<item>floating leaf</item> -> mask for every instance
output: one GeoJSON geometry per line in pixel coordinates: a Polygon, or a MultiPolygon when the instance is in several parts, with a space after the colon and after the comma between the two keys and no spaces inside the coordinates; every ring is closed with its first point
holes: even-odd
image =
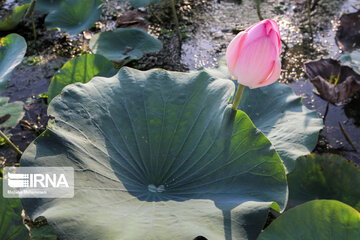
{"type": "Polygon", "coordinates": [[[52,11],[48,15],[45,20],[46,25],[50,28],[56,27],[62,29],[60,30],[72,34],[76,34],[93,26],[94,23],[100,18],[101,12],[101,0],[64,0],[52,11]]]}
{"type": "Polygon", "coordinates": [[[323,128],[323,121],[318,115],[316,111],[307,109],[302,103],[301,97],[295,95],[290,87],[279,83],[275,83],[269,86],[253,89],[245,88],[239,107],[239,109],[247,113],[254,124],[258,128],[266,135],[275,147],[281,158],[288,172],[292,171],[295,165],[296,159],[301,156],[312,152],[317,143],[319,131],[323,128]]]}
{"type": "Polygon", "coordinates": [[[18,6],[14,8],[12,14],[3,19],[0,20],[0,31],[8,31],[16,27],[19,23],[23,17],[25,15],[26,11],[30,5],[31,4],[26,4],[24,5],[18,6]]]}
{"type": "Polygon", "coordinates": [[[21,212],[22,212],[22,208],[20,200],[15,198],[4,198],[2,193],[3,191],[3,181],[0,177],[0,235],[0,239],[9,240],[22,240],[29,239],[28,232],[22,221],[21,212]]]}
{"type": "Polygon", "coordinates": [[[18,124],[18,123],[23,117],[24,116],[23,103],[18,101],[14,102],[8,103],[9,99],[8,97],[0,97],[0,118],[6,116],[6,120],[0,122],[0,128],[7,127],[7,128],[14,127],[18,124]]]}
{"type": "Polygon", "coordinates": [[[42,12],[47,13],[48,13],[58,8],[61,3],[62,2],[66,0],[37,0],[36,4],[36,8],[35,9],[42,12]]]}
{"type": "Polygon", "coordinates": [[[289,191],[289,199],[288,206],[293,207],[310,200],[319,199],[333,199],[341,201],[353,207],[358,210],[360,210],[360,188],[354,188],[354,184],[360,183],[360,168],[354,165],[354,163],[348,161],[343,157],[336,155],[317,155],[313,154],[301,158],[297,160],[295,170],[288,175],[289,191]]]}
{"type": "MultiPolygon", "coordinates": [[[[302,103],[302,99],[294,93],[290,87],[277,82],[269,86],[253,89],[245,88],[239,107],[239,109],[247,113],[254,124],[258,128],[267,136],[274,146],[279,154],[288,172],[292,171],[295,165],[295,162],[298,157],[311,153],[317,143],[319,131],[323,128],[323,121],[318,115],[316,111],[307,109],[302,103]]],[[[210,75],[216,78],[232,78],[227,69],[225,57],[220,57],[217,68],[205,69],[210,75]]]]}
{"type": "Polygon", "coordinates": [[[140,29],[134,28],[119,28],[115,30],[110,32],[102,32],[94,35],[90,41],[89,47],[94,53],[103,55],[104,56],[111,60],[123,60],[127,58],[132,59],[139,59],[146,53],[151,53],[160,51],[162,49],[162,45],[161,41],[150,35],[144,31],[140,29]]]}
{"type": "Polygon", "coordinates": [[[131,5],[135,8],[145,7],[146,6],[150,4],[154,4],[160,1],[158,0],[118,0],[121,2],[126,2],[126,1],[130,2],[131,5]]]}
{"type": "MultiPolygon", "coordinates": [[[[57,8],[58,8],[61,3],[62,2],[67,0],[37,0],[36,3],[35,10],[39,11],[43,13],[48,13],[57,8]]],[[[31,3],[31,0],[21,0],[21,2],[27,3],[31,3]]]]}
{"type": "Polygon", "coordinates": [[[350,67],[354,70],[359,74],[360,74],[360,49],[356,50],[355,50],[350,53],[346,53],[341,56],[339,60],[345,65],[349,66],[350,67]]]}
{"type": "Polygon", "coordinates": [[[283,210],[287,195],[287,187],[284,167],[278,155],[267,138],[255,128],[248,116],[241,111],[233,112],[227,102],[234,92],[234,85],[230,80],[214,79],[204,72],[182,73],[153,70],[144,72],[123,67],[113,78],[96,77],[86,84],[73,84],[64,88],[61,96],[54,97],[47,112],[56,119],[49,123],[49,128],[28,147],[21,159],[22,166],[63,166],[74,167],[76,186],[74,199],[22,199],[27,213],[32,217],[45,216],[61,239],[116,239],[120,236],[124,239],[180,239],[189,240],[201,235],[209,239],[255,239],[264,224],[269,209],[275,200],[283,210]]]}
{"type": "Polygon", "coordinates": [[[281,239],[302,240],[325,240],[334,239],[349,240],[360,239],[360,213],[346,204],[333,200],[314,200],[316,201],[311,201],[289,210],[272,222],[270,226],[261,233],[258,240],[277,240],[281,239]]]}
{"type": "Polygon", "coordinates": [[[6,87],[9,78],[12,71],[17,65],[21,63],[26,51],[26,43],[24,38],[17,34],[10,34],[5,37],[0,39],[0,95],[6,87]]]}
{"type": "Polygon", "coordinates": [[[61,90],[66,86],[73,83],[78,82],[85,83],[91,80],[95,76],[100,76],[109,77],[115,75],[116,71],[112,63],[104,57],[100,55],[94,54],[86,54],[72,59],[66,63],[64,65],[54,76],[50,84],[48,91],[48,102],[50,102],[56,95],[60,94],[61,90]]]}

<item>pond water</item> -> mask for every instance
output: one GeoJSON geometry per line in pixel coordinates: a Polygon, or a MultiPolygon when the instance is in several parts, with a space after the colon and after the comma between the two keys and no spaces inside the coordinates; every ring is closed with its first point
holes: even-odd
{"type": "MultiPolygon", "coordinates": [[[[145,21],[149,31],[157,35],[164,43],[164,50],[158,55],[148,55],[138,61],[129,64],[142,69],[148,69],[154,67],[160,67],[171,70],[190,70],[202,67],[211,67],[216,66],[218,58],[224,55],[228,44],[238,32],[245,29],[259,20],[255,2],[250,0],[228,0],[224,1],[214,0],[207,1],[195,0],[185,1],[178,5],[180,12],[180,23],[183,32],[187,37],[180,46],[173,34],[169,33],[169,24],[165,27],[158,23],[152,14],[146,13],[146,9],[137,10],[136,15],[140,19],[148,17],[150,22],[145,21]]],[[[355,0],[335,1],[329,0],[315,1],[311,11],[310,26],[306,4],[306,0],[287,1],[279,0],[269,0],[261,3],[260,12],[262,17],[276,20],[279,24],[283,42],[281,82],[289,84],[297,94],[304,98],[304,104],[309,108],[316,109],[321,117],[324,113],[328,103],[314,93],[312,85],[306,78],[303,67],[304,62],[322,57],[337,57],[342,54],[335,41],[335,32],[339,17],[344,13],[354,12],[360,8],[360,2],[355,0]]],[[[36,19],[38,39],[37,46],[41,46],[40,51],[35,49],[32,41],[31,21],[26,21],[15,31],[27,39],[29,45],[26,59],[14,72],[9,82],[9,87],[3,95],[11,97],[11,101],[19,100],[26,103],[25,107],[27,111],[24,119],[31,123],[33,128],[43,128],[47,121],[45,102],[37,96],[46,91],[53,75],[68,59],[86,50],[86,43],[81,34],[69,37],[56,31],[47,31],[44,26],[44,18],[41,14],[36,19]]],[[[340,154],[355,162],[360,164],[360,158],[359,153],[354,151],[345,138],[339,126],[340,121],[356,147],[360,150],[359,103],[359,94],[346,104],[337,106],[330,104],[324,127],[315,152],[332,152],[340,154]]],[[[93,31],[108,30],[116,27],[116,16],[110,11],[116,7],[123,14],[129,13],[130,9],[129,4],[117,3],[108,9],[107,14],[103,14],[101,21],[93,31]]],[[[13,140],[23,151],[38,134],[18,126],[11,131],[13,140]]],[[[19,1],[7,0],[0,3],[0,15],[6,14],[19,1]]],[[[154,9],[155,14],[171,22],[171,12],[158,7],[154,9]]],[[[0,148],[1,153],[7,158],[9,164],[16,161],[16,155],[9,149],[0,148]]],[[[113,5],[115,1],[105,1],[113,5]]],[[[2,37],[7,33],[0,33],[2,37]]]]}

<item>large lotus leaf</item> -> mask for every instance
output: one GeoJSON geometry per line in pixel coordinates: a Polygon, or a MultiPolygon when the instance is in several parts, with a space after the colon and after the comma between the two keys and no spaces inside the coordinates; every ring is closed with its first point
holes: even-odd
{"type": "Polygon", "coordinates": [[[8,103],[9,99],[8,97],[0,97],[0,128],[4,127],[8,127],[8,128],[16,126],[21,119],[23,118],[24,114],[23,103],[21,102],[14,102],[8,103]]]}
{"type": "Polygon", "coordinates": [[[351,207],[338,201],[332,200],[314,200],[289,210],[279,217],[267,228],[259,236],[258,240],[277,240],[281,239],[292,240],[327,240],[332,239],[351,240],[360,239],[360,213],[351,207]]]}
{"type": "Polygon", "coordinates": [[[204,72],[182,73],[153,70],[144,72],[123,67],[113,78],[96,77],[86,84],[75,84],[65,87],[60,95],[50,103],[48,111],[55,119],[49,123],[49,128],[27,148],[21,159],[22,166],[67,166],[75,168],[75,195],[73,199],[21,199],[30,217],[45,216],[61,239],[175,239],[189,240],[201,235],[209,239],[254,239],[261,230],[272,202],[276,201],[283,210],[287,195],[287,186],[284,166],[268,139],[256,129],[246,114],[241,111],[233,112],[227,103],[234,90],[234,85],[230,80],[214,79],[204,72]]]}
{"type": "Polygon", "coordinates": [[[140,29],[136,28],[119,28],[115,30],[108,32],[102,32],[94,35],[91,39],[89,45],[90,49],[95,53],[100,54],[106,57],[111,60],[122,60],[127,58],[132,59],[139,59],[146,53],[151,53],[160,51],[162,48],[162,42],[144,31],[140,29]]]}
{"type": "Polygon", "coordinates": [[[64,31],[71,34],[76,34],[91,27],[100,17],[101,13],[101,0],[63,0],[54,10],[49,13],[45,20],[46,25],[51,28],[57,27],[64,31]]]}
{"type": "Polygon", "coordinates": [[[22,240],[29,239],[28,231],[22,221],[21,212],[22,212],[22,208],[20,200],[15,198],[4,198],[2,193],[3,191],[3,181],[0,177],[0,239],[5,240],[22,240]]]}
{"type": "Polygon", "coordinates": [[[0,39],[0,95],[6,87],[9,78],[12,71],[17,65],[21,63],[26,51],[26,43],[24,38],[17,34],[10,34],[5,37],[0,39]]]}
{"type": "Polygon", "coordinates": [[[360,188],[354,187],[354,185],[360,183],[360,168],[356,166],[341,156],[328,154],[330,155],[311,155],[297,159],[295,170],[288,175],[289,191],[289,207],[293,207],[307,201],[318,199],[333,199],[341,201],[353,207],[358,210],[360,210],[360,188]]]}
{"type": "Polygon", "coordinates": [[[7,31],[12,29],[16,27],[19,23],[23,17],[25,15],[26,11],[30,5],[31,4],[26,4],[24,5],[18,6],[14,8],[12,14],[5,18],[0,20],[0,31],[7,31]]]}
{"type": "Polygon", "coordinates": [[[118,0],[122,2],[129,1],[131,5],[135,8],[143,7],[149,5],[149,4],[153,4],[159,2],[159,0],[118,0]]]}
{"type": "Polygon", "coordinates": [[[290,87],[279,83],[275,83],[265,87],[253,89],[245,88],[239,107],[239,109],[247,113],[252,120],[256,127],[260,129],[269,139],[274,145],[285,165],[288,172],[292,171],[295,165],[295,162],[298,157],[309,153],[313,150],[317,143],[319,131],[323,128],[323,121],[318,116],[316,111],[307,109],[302,103],[302,99],[294,93],[290,87]]]}
{"type": "Polygon", "coordinates": [[[94,54],[86,54],[81,56],[74,58],[64,64],[64,65],[54,76],[49,86],[48,91],[48,102],[50,102],[56,95],[60,94],[61,90],[66,86],[73,83],[78,82],[84,83],[88,82],[95,76],[100,76],[109,77],[115,75],[116,71],[113,65],[109,60],[104,57],[100,55],[94,54]]]}

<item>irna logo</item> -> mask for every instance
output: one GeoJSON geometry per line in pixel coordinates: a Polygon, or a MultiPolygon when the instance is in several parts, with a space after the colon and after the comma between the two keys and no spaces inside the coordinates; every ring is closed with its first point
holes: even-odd
{"type": "Polygon", "coordinates": [[[69,188],[69,185],[64,174],[39,174],[41,173],[33,174],[24,174],[12,173],[8,173],[8,186],[14,188],[41,188],[39,187],[46,188],[50,187],[57,188],[64,187],[69,188]]]}
{"type": "Polygon", "coordinates": [[[72,198],[74,195],[74,169],[71,167],[4,167],[3,180],[3,197],[8,198],[72,198]]]}

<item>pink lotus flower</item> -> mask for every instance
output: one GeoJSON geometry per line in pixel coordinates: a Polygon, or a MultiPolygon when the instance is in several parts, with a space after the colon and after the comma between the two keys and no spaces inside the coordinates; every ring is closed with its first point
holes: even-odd
{"type": "Polygon", "coordinates": [[[273,20],[267,19],[253,25],[246,30],[238,34],[230,43],[226,52],[226,57],[228,68],[232,76],[241,84],[252,88],[256,88],[268,85],[274,83],[279,78],[281,69],[281,64],[279,60],[281,49],[281,42],[279,29],[277,23],[273,20]]]}

